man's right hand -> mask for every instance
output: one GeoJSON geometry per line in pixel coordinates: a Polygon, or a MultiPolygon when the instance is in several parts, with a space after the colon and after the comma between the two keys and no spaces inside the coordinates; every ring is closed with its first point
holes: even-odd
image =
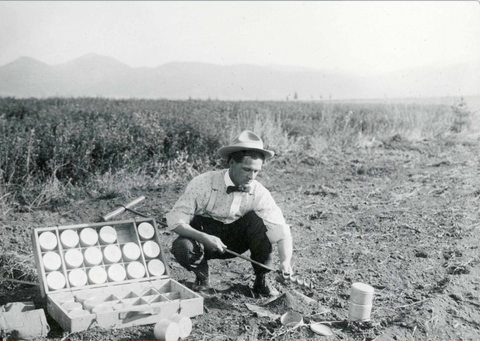
{"type": "Polygon", "coordinates": [[[221,239],[215,236],[204,233],[202,237],[201,241],[208,250],[216,252],[224,253],[224,248],[228,247],[223,243],[221,239]]]}
{"type": "Polygon", "coordinates": [[[173,231],[182,236],[196,240],[201,243],[210,251],[218,252],[223,253],[225,248],[227,247],[221,240],[221,239],[215,236],[207,234],[203,232],[193,229],[190,225],[186,224],[181,224],[176,227],[173,231]]]}

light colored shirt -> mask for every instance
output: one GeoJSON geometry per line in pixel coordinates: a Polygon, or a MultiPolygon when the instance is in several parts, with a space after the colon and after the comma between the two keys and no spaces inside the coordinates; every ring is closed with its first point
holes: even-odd
{"type": "Polygon", "coordinates": [[[255,180],[250,184],[250,192],[233,192],[229,194],[226,193],[227,186],[234,186],[233,181],[231,180],[227,169],[224,170],[207,172],[200,175],[191,180],[184,193],[178,200],[171,211],[166,215],[167,223],[170,230],[174,229],[181,224],[185,224],[189,225],[195,215],[210,217],[225,224],[229,224],[237,220],[250,211],[254,211],[264,222],[267,228],[267,236],[272,243],[285,239],[291,239],[291,234],[289,225],[287,225],[280,209],[276,204],[270,192],[261,184],[255,180]],[[214,177],[222,177],[221,186],[218,191],[215,202],[211,210],[207,212],[207,206],[211,196],[214,177]]]}

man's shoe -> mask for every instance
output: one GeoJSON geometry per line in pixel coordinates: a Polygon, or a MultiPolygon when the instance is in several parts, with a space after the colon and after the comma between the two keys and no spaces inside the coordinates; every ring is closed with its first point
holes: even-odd
{"type": "Polygon", "coordinates": [[[191,288],[195,291],[206,291],[210,289],[211,289],[209,278],[209,270],[208,263],[207,265],[201,268],[196,269],[192,270],[195,274],[196,278],[191,288]]]}
{"type": "Polygon", "coordinates": [[[202,280],[197,278],[193,284],[192,285],[192,290],[200,292],[201,291],[207,291],[211,289],[213,287],[211,287],[208,279],[206,280],[202,280]]]}
{"type": "Polygon", "coordinates": [[[268,281],[266,277],[266,274],[260,274],[256,276],[256,277],[253,288],[253,292],[261,296],[277,296],[280,294],[279,291],[274,288],[268,281]]]}

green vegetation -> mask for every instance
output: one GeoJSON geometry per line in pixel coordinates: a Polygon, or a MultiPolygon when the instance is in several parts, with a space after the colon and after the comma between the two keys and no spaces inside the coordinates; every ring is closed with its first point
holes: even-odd
{"type": "Polygon", "coordinates": [[[280,159],[289,159],[301,154],[317,156],[325,149],[332,148],[368,147],[397,136],[408,139],[438,138],[460,133],[469,127],[469,114],[464,105],[365,104],[290,102],[231,102],[215,101],[115,100],[90,98],[68,99],[24,99],[2,98],[0,102],[0,202],[3,214],[13,209],[51,208],[63,203],[69,196],[91,190],[102,192],[127,190],[128,187],[156,186],[165,182],[184,179],[204,170],[222,165],[216,154],[217,149],[234,138],[240,131],[247,129],[255,131],[261,135],[268,148],[273,149],[280,159]]]}

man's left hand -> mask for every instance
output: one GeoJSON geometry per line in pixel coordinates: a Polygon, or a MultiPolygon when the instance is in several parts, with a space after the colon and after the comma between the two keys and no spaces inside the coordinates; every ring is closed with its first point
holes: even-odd
{"type": "Polygon", "coordinates": [[[282,274],[293,274],[293,270],[290,263],[285,261],[280,264],[280,269],[282,272],[282,274]]]}

